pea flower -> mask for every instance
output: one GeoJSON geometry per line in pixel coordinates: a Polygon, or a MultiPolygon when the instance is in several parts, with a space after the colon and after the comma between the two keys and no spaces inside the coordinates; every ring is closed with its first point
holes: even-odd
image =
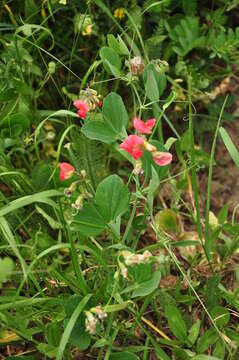
{"type": "Polygon", "coordinates": [[[143,121],[139,118],[135,117],[133,120],[133,125],[136,130],[140,133],[143,134],[151,134],[152,132],[151,130],[154,126],[156,122],[156,120],[154,118],[150,119],[145,122],[143,121]]]}
{"type": "Polygon", "coordinates": [[[129,135],[125,140],[120,146],[120,148],[126,151],[136,160],[138,160],[143,154],[143,148],[145,140],[139,136],[135,135],[129,135]]]}
{"type": "Polygon", "coordinates": [[[80,100],[75,100],[73,103],[73,104],[78,110],[78,114],[79,118],[83,119],[84,118],[86,117],[88,111],[90,110],[88,105],[87,102],[80,100]]]}
{"type": "Polygon", "coordinates": [[[124,8],[117,8],[116,10],[115,8],[114,15],[115,18],[119,18],[121,21],[122,17],[123,19],[125,15],[125,11],[124,8]]]}
{"type": "Polygon", "coordinates": [[[93,334],[96,332],[96,327],[98,320],[90,311],[85,311],[86,318],[85,319],[85,328],[88,333],[93,334]]]}
{"type": "Polygon", "coordinates": [[[71,178],[75,171],[74,167],[68,163],[64,162],[63,163],[59,163],[60,171],[60,180],[63,181],[68,179],[71,178]]]}
{"type": "Polygon", "coordinates": [[[172,161],[172,154],[168,152],[161,152],[157,151],[153,153],[153,159],[156,164],[160,166],[165,166],[171,163],[172,161]]]}

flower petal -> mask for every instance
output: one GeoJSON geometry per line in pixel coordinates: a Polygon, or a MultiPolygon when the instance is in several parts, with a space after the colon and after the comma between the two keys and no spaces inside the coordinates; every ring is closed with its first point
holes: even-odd
{"type": "Polygon", "coordinates": [[[151,130],[155,124],[156,120],[154,119],[150,119],[145,122],[143,121],[139,118],[135,117],[133,120],[133,125],[134,127],[139,133],[144,134],[151,134],[152,132],[151,130]]]}
{"type": "Polygon", "coordinates": [[[156,164],[160,166],[165,166],[171,163],[172,161],[172,154],[168,152],[155,152],[153,155],[153,159],[156,164]]]}
{"type": "Polygon", "coordinates": [[[75,170],[73,166],[68,163],[64,162],[65,163],[59,163],[60,171],[60,180],[63,181],[68,179],[71,178],[74,173],[75,170]]]}
{"type": "Polygon", "coordinates": [[[135,135],[129,135],[125,140],[120,146],[120,148],[126,151],[136,160],[142,156],[143,154],[142,148],[144,144],[145,140],[139,136],[135,135]]]}

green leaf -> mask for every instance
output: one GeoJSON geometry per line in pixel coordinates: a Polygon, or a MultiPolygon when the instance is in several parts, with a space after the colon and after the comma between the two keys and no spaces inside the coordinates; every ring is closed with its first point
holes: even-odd
{"type": "Polygon", "coordinates": [[[180,23],[175,26],[172,31],[169,32],[169,35],[172,41],[172,48],[176,54],[182,57],[186,55],[192,50],[198,47],[200,48],[206,45],[205,44],[206,39],[204,36],[200,36],[200,32],[199,21],[197,17],[187,16],[180,21],[180,23]]]}
{"type": "Polygon", "coordinates": [[[32,179],[32,183],[35,190],[40,191],[41,191],[52,188],[53,186],[53,181],[51,180],[51,176],[53,171],[52,167],[45,160],[37,163],[35,167],[32,169],[32,173],[31,175],[32,179]]]}
{"type": "Polygon", "coordinates": [[[144,72],[144,82],[146,94],[150,101],[158,101],[164,90],[166,86],[166,77],[163,71],[161,69],[161,72],[156,71],[155,66],[152,64],[148,64],[145,69],[144,72]]]}
{"type": "Polygon", "coordinates": [[[226,222],[228,214],[228,204],[224,205],[222,209],[219,211],[218,218],[219,224],[222,225],[226,222]]]}
{"type": "Polygon", "coordinates": [[[14,268],[14,264],[11,258],[6,257],[2,259],[0,257],[0,288],[1,288],[2,283],[6,281],[7,279],[11,274],[14,268]]]}
{"type": "Polygon", "coordinates": [[[142,282],[138,286],[133,292],[132,294],[132,298],[133,298],[141,296],[146,296],[152,293],[152,292],[158,288],[161,278],[161,273],[160,271],[156,271],[158,272],[153,273],[152,277],[150,280],[142,282]]]}
{"type": "Polygon", "coordinates": [[[239,168],[239,153],[232,141],[229,135],[226,130],[222,127],[220,127],[219,131],[223,141],[232,159],[238,168],[239,168]]]}
{"type": "Polygon", "coordinates": [[[22,355],[18,356],[20,355],[16,356],[10,356],[5,359],[8,360],[39,360],[39,356],[23,356],[25,355],[21,356],[22,355]]]}
{"type": "Polygon", "coordinates": [[[83,235],[88,236],[95,236],[101,233],[105,228],[107,224],[104,219],[101,215],[100,210],[96,207],[94,203],[86,203],[83,207],[83,209],[74,217],[73,224],[73,229],[74,229],[78,231],[83,235]]]}
{"type": "Polygon", "coordinates": [[[36,210],[39,212],[48,223],[52,229],[56,230],[57,229],[61,229],[63,227],[61,223],[58,222],[53,218],[49,215],[48,215],[46,211],[45,211],[39,206],[35,205],[36,210]]]}
{"type": "Polygon", "coordinates": [[[95,202],[97,206],[100,210],[101,215],[108,224],[111,221],[115,221],[118,216],[121,215],[127,211],[129,207],[129,192],[127,187],[118,175],[111,175],[105,179],[98,185],[95,198],[95,202]]]}
{"type": "Polygon", "coordinates": [[[90,334],[85,331],[85,323],[83,317],[81,322],[77,322],[72,330],[69,340],[69,343],[75,347],[82,351],[86,350],[90,345],[91,341],[91,337],[90,334]]]}
{"type": "Polygon", "coordinates": [[[194,15],[197,9],[197,0],[193,0],[187,1],[189,0],[183,0],[183,10],[186,15],[194,15]]]}
{"type": "Polygon", "coordinates": [[[82,131],[87,138],[94,140],[98,140],[108,144],[110,144],[116,141],[128,125],[128,115],[121,97],[117,93],[111,92],[104,100],[102,109],[104,117],[103,121],[99,120],[90,120],[82,127],[82,131]]]}
{"type": "Polygon", "coordinates": [[[123,351],[124,352],[112,353],[110,356],[110,360],[139,360],[139,357],[133,353],[126,351],[125,352],[123,351]]]}
{"type": "Polygon", "coordinates": [[[86,236],[94,236],[100,234],[106,227],[108,222],[115,221],[117,217],[127,211],[129,207],[129,192],[126,186],[118,175],[111,175],[102,181],[97,187],[95,201],[87,203],[83,206],[83,208],[74,218],[73,223],[73,227],[77,230],[82,234],[86,236]]]}
{"type": "Polygon", "coordinates": [[[212,356],[204,355],[198,355],[194,357],[190,360],[220,360],[220,358],[212,356]]]}
{"type": "Polygon", "coordinates": [[[187,330],[186,325],[184,321],[180,312],[176,306],[172,305],[167,305],[169,306],[166,306],[165,314],[167,318],[169,325],[170,328],[172,332],[179,340],[184,341],[186,341],[185,340],[187,336],[187,330]]]}
{"type": "Polygon", "coordinates": [[[113,74],[115,77],[119,77],[120,75],[121,64],[121,60],[119,56],[112,48],[106,47],[102,47],[100,51],[100,56],[102,60],[104,68],[109,74],[113,74]]]}
{"type": "Polygon", "coordinates": [[[110,48],[111,48],[117,53],[120,55],[129,55],[129,51],[127,47],[119,35],[118,34],[117,40],[114,35],[110,34],[108,34],[107,37],[108,44],[110,48]]]}
{"type": "Polygon", "coordinates": [[[94,120],[90,121],[85,124],[84,125],[81,130],[84,135],[88,138],[92,140],[98,140],[108,144],[110,144],[116,141],[117,140],[117,136],[118,134],[113,131],[111,127],[109,127],[106,123],[102,121],[101,121],[94,120]]]}
{"type": "Polygon", "coordinates": [[[37,202],[46,203],[51,205],[55,205],[55,203],[49,199],[49,197],[58,196],[62,196],[62,193],[58,191],[54,190],[47,190],[32,195],[28,195],[18,199],[14,200],[0,209],[0,217],[4,216],[10,213],[11,212],[30,204],[37,202]]]}
{"type": "Polygon", "coordinates": [[[203,353],[207,350],[210,345],[214,344],[217,340],[219,335],[218,335],[217,331],[213,328],[211,328],[202,335],[199,339],[197,343],[197,350],[199,353],[203,353]]]}
{"type": "Polygon", "coordinates": [[[104,312],[107,312],[108,313],[122,310],[128,307],[128,305],[132,302],[130,301],[126,301],[118,304],[108,305],[107,305],[103,308],[104,312]]]}
{"type": "Polygon", "coordinates": [[[45,330],[45,336],[48,343],[53,346],[58,347],[59,342],[61,337],[62,331],[61,323],[54,321],[56,322],[49,323],[46,325],[45,330]]]}
{"type": "Polygon", "coordinates": [[[122,55],[130,55],[130,53],[128,49],[128,48],[125,43],[122,39],[120,35],[118,33],[117,38],[117,39],[119,43],[120,50],[122,55]]]}
{"type": "Polygon", "coordinates": [[[218,358],[223,360],[225,356],[225,352],[226,348],[225,347],[225,343],[221,340],[223,339],[219,339],[216,343],[213,353],[213,356],[219,357],[218,358]]]}
{"type": "Polygon", "coordinates": [[[82,299],[75,309],[65,329],[60,342],[57,353],[56,360],[62,360],[65,348],[67,344],[71,334],[73,328],[79,316],[84,309],[86,305],[90,299],[92,295],[90,294],[88,294],[82,299]]]}
{"type": "Polygon", "coordinates": [[[43,354],[48,357],[52,359],[55,359],[57,354],[57,350],[58,348],[49,344],[43,343],[39,343],[41,344],[37,345],[37,349],[43,354]]]}
{"type": "Polygon", "coordinates": [[[201,321],[198,319],[192,326],[189,331],[188,339],[192,345],[194,344],[199,334],[200,329],[201,321]]]}
{"type": "Polygon", "coordinates": [[[225,308],[221,306],[215,306],[211,311],[210,313],[215,322],[219,329],[222,329],[230,320],[230,315],[229,311],[225,308]]]}
{"type": "Polygon", "coordinates": [[[180,231],[179,226],[178,216],[177,215],[173,210],[169,209],[163,209],[155,215],[155,222],[160,229],[164,231],[171,231],[177,233],[180,231]]]}
{"type": "Polygon", "coordinates": [[[4,216],[0,217],[0,228],[5,239],[6,239],[10,246],[12,250],[18,259],[21,265],[24,275],[25,279],[26,277],[26,270],[27,266],[25,261],[21,254],[17,245],[15,237],[10,227],[8,222],[6,220],[4,216]]]}
{"type": "Polygon", "coordinates": [[[102,109],[105,121],[109,126],[117,135],[122,131],[123,127],[126,128],[128,124],[128,114],[125,107],[121,97],[117,94],[113,92],[111,92],[104,100],[102,109]]]}

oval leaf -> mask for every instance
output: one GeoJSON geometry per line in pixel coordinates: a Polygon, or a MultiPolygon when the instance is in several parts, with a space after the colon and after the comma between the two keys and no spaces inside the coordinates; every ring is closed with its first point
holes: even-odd
{"type": "Polygon", "coordinates": [[[101,215],[105,220],[106,222],[115,221],[117,217],[127,211],[129,206],[129,192],[127,186],[123,182],[119,176],[115,175],[111,175],[105,179],[99,184],[97,188],[95,201],[98,208],[100,209],[101,215]]]}
{"type": "Polygon", "coordinates": [[[170,328],[173,333],[179,340],[184,341],[187,335],[187,330],[186,325],[184,321],[180,312],[176,306],[172,305],[168,305],[165,312],[169,325],[170,328]]]}

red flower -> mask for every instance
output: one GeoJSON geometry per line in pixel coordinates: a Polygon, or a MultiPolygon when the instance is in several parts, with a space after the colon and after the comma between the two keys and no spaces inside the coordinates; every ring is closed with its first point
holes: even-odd
{"type": "Polygon", "coordinates": [[[154,118],[150,119],[145,122],[143,121],[139,118],[135,117],[133,120],[133,125],[134,127],[139,133],[144,134],[150,134],[152,133],[151,129],[154,127],[156,120],[154,118]]]}
{"type": "Polygon", "coordinates": [[[101,108],[103,103],[100,99],[97,103],[97,105],[100,109],[101,108]]]}
{"type": "Polygon", "coordinates": [[[120,148],[126,151],[136,160],[142,156],[143,154],[142,148],[144,144],[145,140],[139,136],[135,135],[131,135],[126,138],[126,139],[120,146],[120,148]]]}
{"type": "Polygon", "coordinates": [[[160,166],[165,166],[171,163],[172,161],[172,154],[168,152],[157,152],[153,153],[153,159],[156,164],[160,166]]]}
{"type": "Polygon", "coordinates": [[[64,162],[65,163],[59,163],[60,171],[60,180],[63,181],[68,179],[71,178],[75,170],[73,166],[68,163],[64,162]]]}
{"type": "Polygon", "coordinates": [[[78,114],[80,118],[85,118],[87,114],[88,110],[89,112],[89,107],[87,103],[85,101],[79,100],[75,100],[73,103],[73,104],[78,110],[78,114]]]}

